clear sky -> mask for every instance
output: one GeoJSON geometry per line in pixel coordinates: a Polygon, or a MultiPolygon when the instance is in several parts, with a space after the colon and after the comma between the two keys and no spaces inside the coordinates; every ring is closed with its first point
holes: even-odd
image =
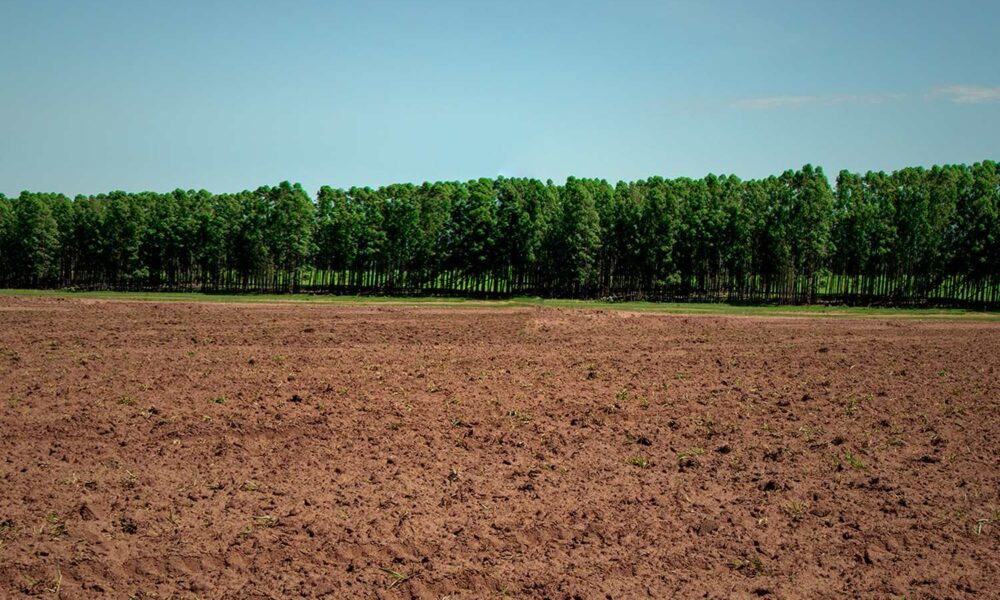
{"type": "Polygon", "coordinates": [[[571,175],[623,180],[658,175],[700,177],[709,172],[758,177],[810,163],[821,165],[831,177],[840,169],[865,170],[1000,158],[1000,1],[743,1],[630,1],[289,1],[0,0],[0,192],[13,196],[23,189],[77,193],[203,188],[223,193],[291,179],[314,191],[324,184],[340,187],[501,175],[561,179],[571,175]]]}

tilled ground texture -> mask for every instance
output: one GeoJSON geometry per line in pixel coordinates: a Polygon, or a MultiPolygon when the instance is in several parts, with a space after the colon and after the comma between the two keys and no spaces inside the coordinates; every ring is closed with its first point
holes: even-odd
{"type": "Polygon", "coordinates": [[[656,316],[582,310],[166,303],[0,298],[0,597],[34,595],[68,598],[721,598],[996,598],[1000,574],[1000,324],[974,321],[656,316]]]}

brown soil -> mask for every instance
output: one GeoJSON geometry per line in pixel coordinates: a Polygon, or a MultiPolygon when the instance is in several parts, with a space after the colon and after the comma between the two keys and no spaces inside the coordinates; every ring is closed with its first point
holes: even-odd
{"type": "Polygon", "coordinates": [[[732,598],[996,598],[1000,569],[1000,323],[663,316],[579,310],[166,303],[0,298],[0,596],[184,598],[732,598]]]}

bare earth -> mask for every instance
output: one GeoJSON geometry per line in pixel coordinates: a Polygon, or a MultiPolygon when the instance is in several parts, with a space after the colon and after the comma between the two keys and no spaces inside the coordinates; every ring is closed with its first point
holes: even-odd
{"type": "Polygon", "coordinates": [[[990,322],[662,316],[579,310],[117,302],[7,297],[0,307],[0,598],[33,594],[66,598],[670,598],[1000,598],[1000,324],[990,322]]]}

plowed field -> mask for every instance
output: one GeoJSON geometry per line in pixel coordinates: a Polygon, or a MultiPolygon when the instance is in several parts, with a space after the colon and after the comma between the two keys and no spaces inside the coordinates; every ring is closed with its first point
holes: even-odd
{"type": "Polygon", "coordinates": [[[1000,323],[965,320],[766,318],[634,314],[616,311],[343,305],[167,303],[0,297],[0,597],[36,595],[67,598],[732,598],[996,598],[1000,579],[1000,323]]]}

